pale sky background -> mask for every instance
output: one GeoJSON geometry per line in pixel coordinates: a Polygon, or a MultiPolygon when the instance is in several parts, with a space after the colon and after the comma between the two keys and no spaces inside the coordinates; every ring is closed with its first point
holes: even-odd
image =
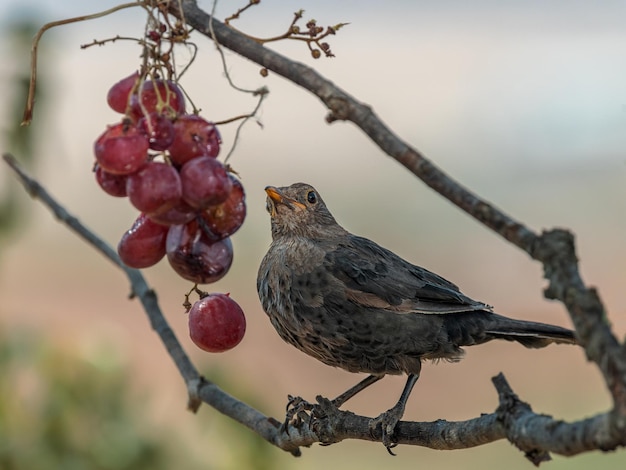
{"type": "MultiPolygon", "coordinates": [[[[557,226],[576,232],[582,272],[588,283],[598,287],[620,338],[626,333],[626,302],[623,293],[626,270],[626,2],[532,1],[505,2],[489,1],[264,1],[234,24],[251,34],[270,36],[282,33],[299,7],[321,24],[351,23],[329,41],[337,58],[313,60],[301,43],[281,43],[268,46],[309,65],[369,106],[399,135],[464,185],[537,231],[557,226]]],[[[192,349],[183,319],[172,313],[172,325],[198,362],[225,360],[252,379],[272,380],[277,393],[268,393],[269,414],[280,415],[286,393],[336,395],[359,378],[324,367],[280,342],[260,309],[255,291],[256,270],[269,242],[269,221],[264,209],[264,186],[306,181],[316,186],[341,224],[458,283],[466,294],[494,305],[502,314],[566,325],[570,324],[562,305],[543,300],[541,267],[442,199],[384,154],[352,124],[324,122],[326,111],[315,97],[277,76],[261,77],[256,65],[227,52],[228,68],[235,83],[246,88],[268,87],[271,92],[260,113],[262,127],[249,123],[230,162],[244,179],[250,216],[234,239],[235,263],[228,276],[211,288],[230,293],[244,306],[250,326],[244,342],[227,356],[208,358],[192,349]],[[275,354],[256,364],[258,343],[275,354]]],[[[40,69],[53,83],[51,109],[35,113],[34,125],[40,133],[38,179],[72,212],[113,245],[136,215],[127,201],[108,197],[98,189],[91,174],[93,142],[107,126],[120,118],[105,104],[108,87],[137,68],[139,48],[128,42],[81,50],[79,45],[117,35],[139,35],[144,17],[139,9],[49,31],[42,41],[40,69]]],[[[132,339],[147,330],[138,307],[125,299],[127,287],[122,275],[54,220],[36,201],[26,228],[3,249],[0,270],[1,313],[9,322],[33,324],[68,337],[98,335],[117,342],[125,354],[142,357],[132,339]],[[69,297],[83,293],[89,308],[69,297]]],[[[519,393],[541,411],[574,420],[609,406],[601,381],[581,352],[555,348],[540,355],[507,344],[468,351],[468,358],[459,365],[428,366],[412,398],[406,419],[463,419],[493,409],[497,403],[488,378],[503,369],[519,393]],[[457,407],[424,406],[424,397],[441,395],[441,389],[465,392],[464,401],[452,392],[449,398],[457,407]],[[561,387],[535,382],[537,375],[563,373],[561,387]],[[573,396],[571,404],[563,404],[563,396],[573,396]]],[[[199,57],[182,83],[208,119],[221,120],[253,110],[255,100],[228,87],[212,43],[198,35],[199,57]]],[[[485,465],[495,455],[513,460],[511,468],[528,468],[520,455],[505,442],[460,453],[442,453],[403,447],[393,466],[411,466],[418,458],[448,469],[473,456],[485,465]]],[[[36,12],[47,21],[90,13],[96,2],[5,0],[0,5],[0,23],[9,23],[21,12],[36,12]]],[[[314,468],[315,463],[353,448],[354,466],[387,456],[365,443],[344,443],[337,447],[307,449],[297,468],[314,468]]],[[[186,283],[175,277],[165,262],[146,272],[167,311],[177,312],[186,283]]],[[[20,117],[6,115],[12,96],[8,90],[16,62],[6,42],[0,45],[0,126],[20,117]]],[[[373,393],[359,403],[372,415],[394,404],[403,384],[390,379],[382,400],[373,393]]],[[[231,146],[235,126],[223,126],[223,157],[231,146]]],[[[221,2],[217,12],[220,19],[246,2],[221,2]]],[[[150,333],[145,345],[167,363],[162,349],[150,333]]],[[[550,468],[571,468],[572,460],[558,459],[550,468]]],[[[174,388],[167,399],[181,401],[182,388],[174,388]]],[[[8,183],[7,169],[0,165],[0,186],[8,183]]],[[[98,8],[108,8],[117,2],[99,1],[98,8]]],[[[596,462],[618,462],[623,454],[596,462]]],[[[0,150],[7,150],[0,136],[0,150]]]]}

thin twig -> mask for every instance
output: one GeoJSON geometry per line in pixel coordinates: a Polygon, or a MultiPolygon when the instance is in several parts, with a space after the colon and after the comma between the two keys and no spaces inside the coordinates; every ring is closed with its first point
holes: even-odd
{"type": "Polygon", "coordinates": [[[246,6],[239,8],[236,12],[225,19],[224,22],[225,24],[229,25],[231,20],[237,19],[241,16],[240,15],[248,9],[260,3],[260,1],[249,1],[249,2],[246,6]]]}
{"type": "Polygon", "coordinates": [[[81,44],[80,47],[82,49],[86,49],[95,46],[104,46],[108,43],[114,43],[121,40],[124,41],[130,41],[137,42],[140,46],[145,46],[147,41],[133,37],[128,37],[117,35],[115,37],[99,40],[94,39],[92,42],[85,44],[81,44]]]}
{"type": "MultiPolygon", "coordinates": [[[[225,55],[219,42],[213,30],[213,21],[218,1],[219,0],[214,0],[213,2],[211,14],[208,26],[210,35],[209,36],[214,42],[216,48],[220,56],[224,73],[225,76],[230,86],[234,89],[241,92],[255,95],[257,94],[257,90],[248,89],[242,88],[235,84],[230,75],[228,69],[228,65],[226,60],[225,55]]],[[[181,10],[182,13],[185,10],[181,10]]]]}
{"type": "Polygon", "coordinates": [[[255,107],[252,112],[244,117],[237,127],[233,143],[229,151],[224,160],[225,164],[233,153],[235,149],[240,137],[240,133],[244,125],[251,119],[255,117],[263,102],[263,100],[268,96],[269,91],[264,87],[258,90],[259,98],[255,107]]]}
{"type": "Polygon", "coordinates": [[[41,37],[46,31],[54,27],[93,19],[99,18],[113,13],[123,9],[140,6],[144,5],[140,2],[133,2],[118,5],[104,11],[88,15],[82,15],[77,17],[55,21],[45,24],[34,37],[31,52],[31,76],[29,86],[27,102],[24,112],[23,119],[21,125],[25,126],[29,125],[32,120],[34,108],[36,88],[38,47],[41,37]]]}
{"type": "MultiPolygon", "coordinates": [[[[263,87],[254,90],[242,88],[234,83],[229,73],[225,55],[218,40],[215,35],[213,29],[213,20],[217,5],[218,0],[214,0],[213,2],[211,15],[209,23],[209,28],[210,36],[213,41],[220,56],[224,73],[230,86],[236,90],[245,93],[251,94],[259,97],[256,105],[252,112],[248,114],[238,126],[230,149],[223,162],[226,163],[236,148],[240,137],[240,132],[242,128],[251,118],[255,117],[264,100],[269,93],[268,87],[263,87]]],[[[181,17],[184,18],[184,10],[181,3],[180,7],[181,17]]]]}

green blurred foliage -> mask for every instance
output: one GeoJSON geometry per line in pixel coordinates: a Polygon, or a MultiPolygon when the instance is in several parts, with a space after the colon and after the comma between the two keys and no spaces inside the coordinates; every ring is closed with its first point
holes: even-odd
{"type": "MultiPolygon", "coordinates": [[[[83,351],[58,345],[33,330],[14,327],[10,333],[0,327],[0,369],[2,376],[0,383],[0,470],[30,469],[45,470],[154,470],[175,468],[194,469],[236,469],[267,470],[281,468],[281,462],[294,459],[266,442],[256,434],[207,406],[196,416],[186,421],[191,429],[176,429],[176,425],[156,426],[151,418],[148,400],[131,391],[132,373],[113,348],[102,346],[83,351]]],[[[256,400],[252,391],[246,392],[218,369],[212,369],[207,376],[252,405],[256,400]]],[[[181,397],[180,405],[175,412],[187,413],[184,408],[185,397],[181,397]]]]}
{"type": "Polygon", "coordinates": [[[31,332],[19,329],[10,333],[0,331],[0,368],[3,376],[0,385],[0,469],[72,469],[119,470],[149,468],[153,470],[170,468],[167,463],[170,450],[167,444],[168,436],[145,429],[142,424],[144,409],[131,399],[128,388],[129,374],[111,351],[106,348],[84,357],[57,347],[31,332]]]}

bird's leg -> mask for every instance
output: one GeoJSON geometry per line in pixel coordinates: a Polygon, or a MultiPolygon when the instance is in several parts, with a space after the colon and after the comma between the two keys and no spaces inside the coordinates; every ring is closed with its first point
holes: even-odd
{"type": "Polygon", "coordinates": [[[406,404],[412,390],[419,377],[419,374],[409,374],[407,381],[399,400],[392,408],[370,421],[369,428],[372,433],[380,423],[381,427],[382,437],[382,442],[385,446],[390,454],[395,455],[390,449],[398,445],[392,442],[394,431],[396,426],[403,416],[406,404]]]}
{"type": "Polygon", "coordinates": [[[338,408],[344,403],[351,398],[369,386],[378,381],[384,377],[384,375],[378,375],[372,374],[367,377],[334,399],[332,403],[338,408]]]}

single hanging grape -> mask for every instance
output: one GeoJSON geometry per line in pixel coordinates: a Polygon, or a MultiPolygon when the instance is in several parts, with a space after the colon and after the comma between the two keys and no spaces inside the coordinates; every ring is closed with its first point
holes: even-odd
{"type": "Polygon", "coordinates": [[[244,336],[246,328],[246,321],[245,316],[240,306],[226,294],[212,293],[195,302],[190,311],[188,321],[190,337],[199,348],[209,352],[222,352],[233,348],[240,343],[244,336]]]}

